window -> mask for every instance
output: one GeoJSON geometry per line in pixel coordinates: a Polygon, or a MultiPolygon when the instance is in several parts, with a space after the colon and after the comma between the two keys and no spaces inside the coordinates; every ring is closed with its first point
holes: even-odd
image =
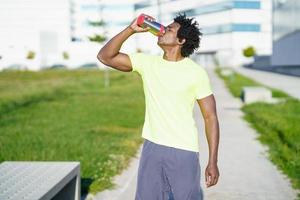
{"type": "Polygon", "coordinates": [[[215,26],[205,27],[202,28],[203,32],[205,35],[216,34],[232,32],[260,32],[261,26],[260,28],[260,24],[238,24],[235,23],[231,24],[224,24],[215,26]]]}
{"type": "Polygon", "coordinates": [[[201,6],[193,9],[189,9],[182,12],[185,12],[187,16],[193,16],[206,14],[215,12],[219,12],[232,9],[260,9],[261,7],[260,1],[250,1],[244,0],[246,1],[238,0],[232,0],[228,1],[225,1],[217,3],[204,6],[201,6]]]}

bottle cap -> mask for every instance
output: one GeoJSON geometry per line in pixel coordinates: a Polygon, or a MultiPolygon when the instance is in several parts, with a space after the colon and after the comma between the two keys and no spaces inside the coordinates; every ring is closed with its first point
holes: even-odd
{"type": "Polygon", "coordinates": [[[160,28],[160,30],[159,34],[161,35],[165,34],[166,27],[163,26],[163,24],[160,28]]]}
{"type": "Polygon", "coordinates": [[[138,16],[137,21],[137,25],[139,25],[143,24],[145,19],[145,15],[143,14],[142,14],[138,16]]]}

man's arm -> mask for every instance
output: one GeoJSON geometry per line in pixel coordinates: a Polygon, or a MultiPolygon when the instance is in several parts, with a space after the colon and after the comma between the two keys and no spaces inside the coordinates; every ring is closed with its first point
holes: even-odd
{"type": "MultiPolygon", "coordinates": [[[[132,34],[140,32],[144,32],[149,30],[149,28],[142,28],[137,25],[137,19],[134,19],[131,24],[105,44],[100,50],[97,56],[97,59],[104,64],[121,71],[127,72],[132,71],[132,65],[128,55],[123,53],[119,52],[122,45],[132,34]]],[[[154,20],[154,18],[147,16],[150,20],[154,20]]]]}
{"type": "Polygon", "coordinates": [[[217,164],[218,158],[219,133],[219,126],[217,114],[216,109],[216,104],[215,99],[213,94],[201,99],[197,100],[198,103],[204,119],[205,125],[206,138],[207,138],[209,149],[209,159],[207,167],[205,173],[206,183],[207,187],[209,187],[216,184],[218,180],[219,176],[219,172],[217,164]]]}

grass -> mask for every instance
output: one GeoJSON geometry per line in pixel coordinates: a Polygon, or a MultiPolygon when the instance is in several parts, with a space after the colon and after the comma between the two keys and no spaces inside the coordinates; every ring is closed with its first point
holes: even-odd
{"type": "MultiPolygon", "coordinates": [[[[264,144],[268,146],[269,157],[271,161],[277,165],[291,180],[293,187],[300,190],[300,114],[300,101],[291,97],[282,91],[273,89],[271,88],[273,97],[278,97],[285,98],[285,101],[275,104],[271,104],[260,102],[244,105],[241,110],[245,113],[244,117],[259,133],[258,139],[264,144]]],[[[222,75],[221,68],[217,68],[216,72],[220,77],[224,79],[226,85],[234,97],[240,97],[242,87],[247,86],[259,86],[260,84],[242,75],[235,72],[228,76],[222,75]]],[[[299,200],[300,198],[300,194],[298,194],[299,200]]]]}
{"type": "Polygon", "coordinates": [[[128,164],[130,157],[134,156],[138,147],[142,142],[140,134],[144,118],[144,98],[141,79],[137,74],[111,71],[110,76],[110,88],[104,88],[104,73],[97,70],[88,70],[27,72],[13,71],[0,73],[0,163],[7,160],[50,161],[81,161],[81,193],[95,193],[113,187],[112,177],[122,171],[128,164]]]}
{"type": "MultiPolygon", "coordinates": [[[[235,72],[235,71],[230,68],[216,68],[216,73],[225,81],[226,85],[234,97],[241,97],[242,92],[242,88],[245,86],[261,86],[263,85],[247,77],[235,72]],[[230,71],[232,73],[231,74],[227,76],[221,73],[222,70],[230,71]]],[[[282,98],[288,97],[289,95],[285,93],[280,90],[265,86],[264,87],[268,88],[272,91],[272,95],[273,97],[282,98]]]]}

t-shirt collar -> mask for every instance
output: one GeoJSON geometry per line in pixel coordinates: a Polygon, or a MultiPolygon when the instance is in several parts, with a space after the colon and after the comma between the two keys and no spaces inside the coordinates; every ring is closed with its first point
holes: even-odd
{"type": "Polygon", "coordinates": [[[179,63],[184,61],[188,58],[184,57],[183,58],[183,59],[176,61],[170,61],[163,58],[163,54],[161,57],[161,58],[164,62],[171,63],[179,63]]]}

